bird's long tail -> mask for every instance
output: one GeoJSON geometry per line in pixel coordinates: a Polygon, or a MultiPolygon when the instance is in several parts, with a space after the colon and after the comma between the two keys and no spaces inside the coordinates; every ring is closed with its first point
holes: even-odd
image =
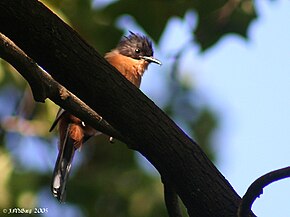
{"type": "Polygon", "coordinates": [[[51,189],[54,197],[55,197],[61,202],[65,201],[66,189],[66,184],[68,180],[71,167],[71,165],[74,155],[76,149],[74,145],[74,141],[68,136],[68,132],[67,130],[63,144],[60,144],[60,147],[52,178],[51,189]]]}

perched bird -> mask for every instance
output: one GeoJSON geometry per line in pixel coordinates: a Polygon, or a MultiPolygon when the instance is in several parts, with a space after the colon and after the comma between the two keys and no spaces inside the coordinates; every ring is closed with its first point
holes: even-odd
{"type": "MultiPolygon", "coordinates": [[[[60,108],[55,120],[50,130],[51,132],[58,123],[59,139],[59,151],[53,174],[51,189],[54,197],[55,197],[61,202],[63,202],[65,198],[66,183],[70,172],[71,166],[75,151],[92,136],[99,134],[96,130],[86,124],[78,118],[72,115],[68,112],[60,108]]],[[[124,76],[137,87],[140,88],[141,79],[144,72],[150,63],[155,63],[161,65],[161,62],[153,57],[153,53],[152,42],[145,36],[144,36],[130,32],[130,35],[122,38],[117,47],[105,55],[105,59],[119,71],[124,76]]]]}

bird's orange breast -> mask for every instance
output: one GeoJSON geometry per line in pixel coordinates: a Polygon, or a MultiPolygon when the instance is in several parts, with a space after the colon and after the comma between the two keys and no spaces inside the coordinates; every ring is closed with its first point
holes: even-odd
{"type": "Polygon", "coordinates": [[[142,76],[144,72],[147,68],[149,63],[144,60],[138,60],[122,55],[118,52],[118,51],[114,50],[105,55],[106,60],[112,65],[119,71],[121,72],[123,76],[124,76],[132,83],[137,87],[139,88],[140,86],[142,76]]]}

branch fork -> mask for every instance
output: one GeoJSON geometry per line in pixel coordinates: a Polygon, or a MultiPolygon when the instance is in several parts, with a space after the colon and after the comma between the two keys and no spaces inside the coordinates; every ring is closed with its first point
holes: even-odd
{"type": "Polygon", "coordinates": [[[47,98],[50,99],[60,106],[86,122],[99,131],[125,142],[125,138],[116,130],[104,119],[81,100],[63,86],[56,81],[22,50],[12,41],[7,37],[0,32],[0,56],[14,67],[28,82],[31,88],[35,101],[44,103],[47,98]]]}

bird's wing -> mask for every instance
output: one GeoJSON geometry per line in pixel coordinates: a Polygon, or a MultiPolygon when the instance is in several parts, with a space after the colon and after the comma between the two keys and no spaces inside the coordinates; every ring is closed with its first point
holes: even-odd
{"type": "Polygon", "coordinates": [[[54,121],[50,129],[49,130],[50,133],[55,127],[62,116],[66,111],[64,109],[60,108],[59,108],[58,112],[54,121]]]}

